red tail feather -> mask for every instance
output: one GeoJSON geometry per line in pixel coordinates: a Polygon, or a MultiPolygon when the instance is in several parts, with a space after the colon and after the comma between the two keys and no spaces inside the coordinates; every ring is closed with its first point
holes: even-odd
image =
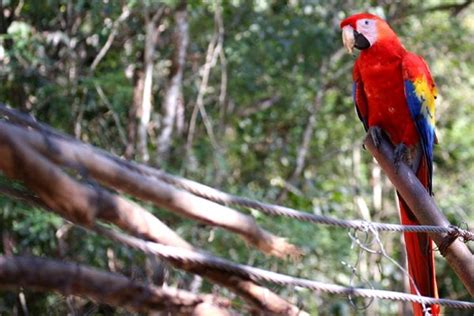
{"type": "MultiPolygon", "coordinates": [[[[409,272],[420,294],[424,296],[438,297],[438,293],[435,274],[433,243],[426,233],[404,233],[408,263],[409,272]]],[[[401,222],[405,225],[420,225],[412,212],[399,195],[401,222]]],[[[417,176],[425,187],[428,185],[428,170],[426,161],[422,161],[417,176]]],[[[422,304],[413,304],[414,308],[414,315],[419,316],[424,315],[422,304]]],[[[431,305],[431,311],[432,315],[439,315],[439,305],[431,305]]],[[[416,289],[410,281],[411,293],[417,294],[416,289]]]]}

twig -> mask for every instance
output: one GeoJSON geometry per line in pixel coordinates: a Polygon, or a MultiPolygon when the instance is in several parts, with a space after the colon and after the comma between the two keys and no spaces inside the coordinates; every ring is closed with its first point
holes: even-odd
{"type": "Polygon", "coordinates": [[[474,1],[472,0],[465,0],[464,2],[458,3],[446,3],[424,8],[411,10],[405,8],[405,10],[396,10],[396,13],[389,16],[387,20],[394,24],[396,23],[398,24],[402,22],[406,18],[413,15],[419,16],[428,13],[432,13],[438,11],[451,11],[452,15],[455,16],[470,6],[474,1]]]}
{"type": "Polygon", "coordinates": [[[95,88],[100,98],[109,110],[112,116],[117,128],[119,134],[119,138],[124,146],[125,148],[127,145],[127,140],[125,131],[120,122],[120,119],[117,114],[114,110],[112,105],[106,96],[101,86],[96,83],[94,83],[95,88]]]}
{"type": "Polygon", "coordinates": [[[216,7],[215,17],[216,23],[216,30],[208,46],[205,62],[202,68],[202,74],[197,97],[190,121],[188,135],[186,145],[186,154],[187,156],[191,154],[195,131],[198,111],[201,114],[206,130],[212,145],[217,150],[219,147],[213,132],[212,125],[207,115],[207,113],[204,107],[204,97],[207,91],[210,73],[215,64],[220,52],[223,48],[223,42],[219,40],[222,35],[220,34],[218,24],[218,16],[220,13],[220,3],[216,7]]]}
{"type": "Polygon", "coordinates": [[[281,95],[273,95],[271,96],[263,99],[259,101],[255,104],[236,113],[237,116],[242,117],[244,118],[268,109],[271,107],[281,99],[281,95]]]}
{"type": "Polygon", "coordinates": [[[440,234],[450,234],[457,233],[466,241],[474,241],[474,233],[451,225],[447,227],[428,225],[405,225],[370,222],[362,220],[350,220],[333,218],[329,217],[296,210],[288,207],[265,203],[250,199],[229,194],[197,182],[187,179],[172,175],[160,170],[154,169],[144,165],[135,165],[134,168],[138,168],[137,172],[154,177],[162,181],[192,193],[196,195],[224,205],[234,205],[248,208],[258,210],[270,216],[283,216],[301,221],[329,225],[344,228],[356,229],[366,231],[369,227],[378,231],[407,232],[426,232],[440,234]]]}
{"type": "Polygon", "coordinates": [[[174,175],[169,174],[161,170],[155,169],[145,165],[123,160],[102,150],[83,143],[65,134],[60,133],[49,126],[36,121],[31,117],[27,115],[9,108],[0,105],[0,113],[4,114],[15,123],[30,127],[42,133],[60,140],[64,140],[65,144],[74,145],[72,148],[79,145],[81,150],[85,150],[86,156],[90,155],[95,157],[99,156],[119,166],[144,176],[152,177],[198,196],[223,205],[234,205],[248,208],[258,210],[268,215],[275,216],[282,216],[302,221],[322,224],[365,231],[370,227],[378,231],[409,232],[424,232],[440,234],[458,234],[465,241],[474,241],[474,233],[452,225],[448,227],[428,225],[404,225],[370,222],[359,220],[352,220],[338,219],[314,214],[282,206],[265,203],[250,199],[229,194],[200,183],[174,175]]]}
{"type": "Polygon", "coordinates": [[[90,67],[92,72],[96,69],[97,66],[100,62],[103,59],[110,48],[114,40],[116,35],[117,35],[120,24],[126,20],[129,16],[130,15],[130,11],[129,7],[127,5],[123,6],[121,15],[113,22],[111,33],[109,35],[104,45],[94,59],[90,67]]]}

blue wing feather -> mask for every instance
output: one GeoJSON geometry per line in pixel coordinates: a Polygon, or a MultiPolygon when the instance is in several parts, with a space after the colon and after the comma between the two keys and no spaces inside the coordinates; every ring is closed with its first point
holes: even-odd
{"type": "Polygon", "coordinates": [[[417,94],[415,83],[410,80],[405,80],[404,84],[405,86],[405,93],[410,112],[415,124],[421,140],[424,155],[427,159],[429,174],[429,192],[432,193],[433,153],[433,147],[435,140],[435,129],[432,123],[433,121],[431,115],[433,115],[429,110],[426,104],[427,99],[417,94]]]}

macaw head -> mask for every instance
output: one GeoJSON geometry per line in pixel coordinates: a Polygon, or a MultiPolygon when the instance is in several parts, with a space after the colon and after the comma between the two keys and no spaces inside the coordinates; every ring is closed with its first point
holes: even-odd
{"type": "Polygon", "coordinates": [[[391,39],[389,40],[397,39],[397,36],[387,23],[387,22],[375,15],[367,13],[360,13],[351,16],[343,20],[340,25],[342,32],[342,37],[344,45],[350,54],[354,48],[354,47],[360,50],[365,50],[384,40],[391,39]]]}

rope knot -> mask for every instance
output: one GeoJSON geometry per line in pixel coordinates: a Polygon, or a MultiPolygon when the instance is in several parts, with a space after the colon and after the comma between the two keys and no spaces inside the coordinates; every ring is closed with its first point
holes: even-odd
{"type": "Polygon", "coordinates": [[[449,228],[449,232],[447,234],[443,239],[438,248],[442,256],[445,257],[446,255],[447,250],[452,243],[459,237],[466,241],[469,239],[469,234],[470,232],[463,230],[462,230],[458,227],[454,225],[449,225],[448,228],[449,228]]]}
{"type": "Polygon", "coordinates": [[[363,232],[368,233],[366,232],[371,232],[373,229],[372,224],[370,222],[363,220],[361,222],[360,220],[360,225],[358,229],[363,232]]]}
{"type": "Polygon", "coordinates": [[[458,228],[457,228],[459,231],[459,236],[464,243],[466,243],[469,241],[474,241],[474,233],[468,230],[467,224],[465,223],[462,225],[466,227],[462,229],[458,228]]]}

